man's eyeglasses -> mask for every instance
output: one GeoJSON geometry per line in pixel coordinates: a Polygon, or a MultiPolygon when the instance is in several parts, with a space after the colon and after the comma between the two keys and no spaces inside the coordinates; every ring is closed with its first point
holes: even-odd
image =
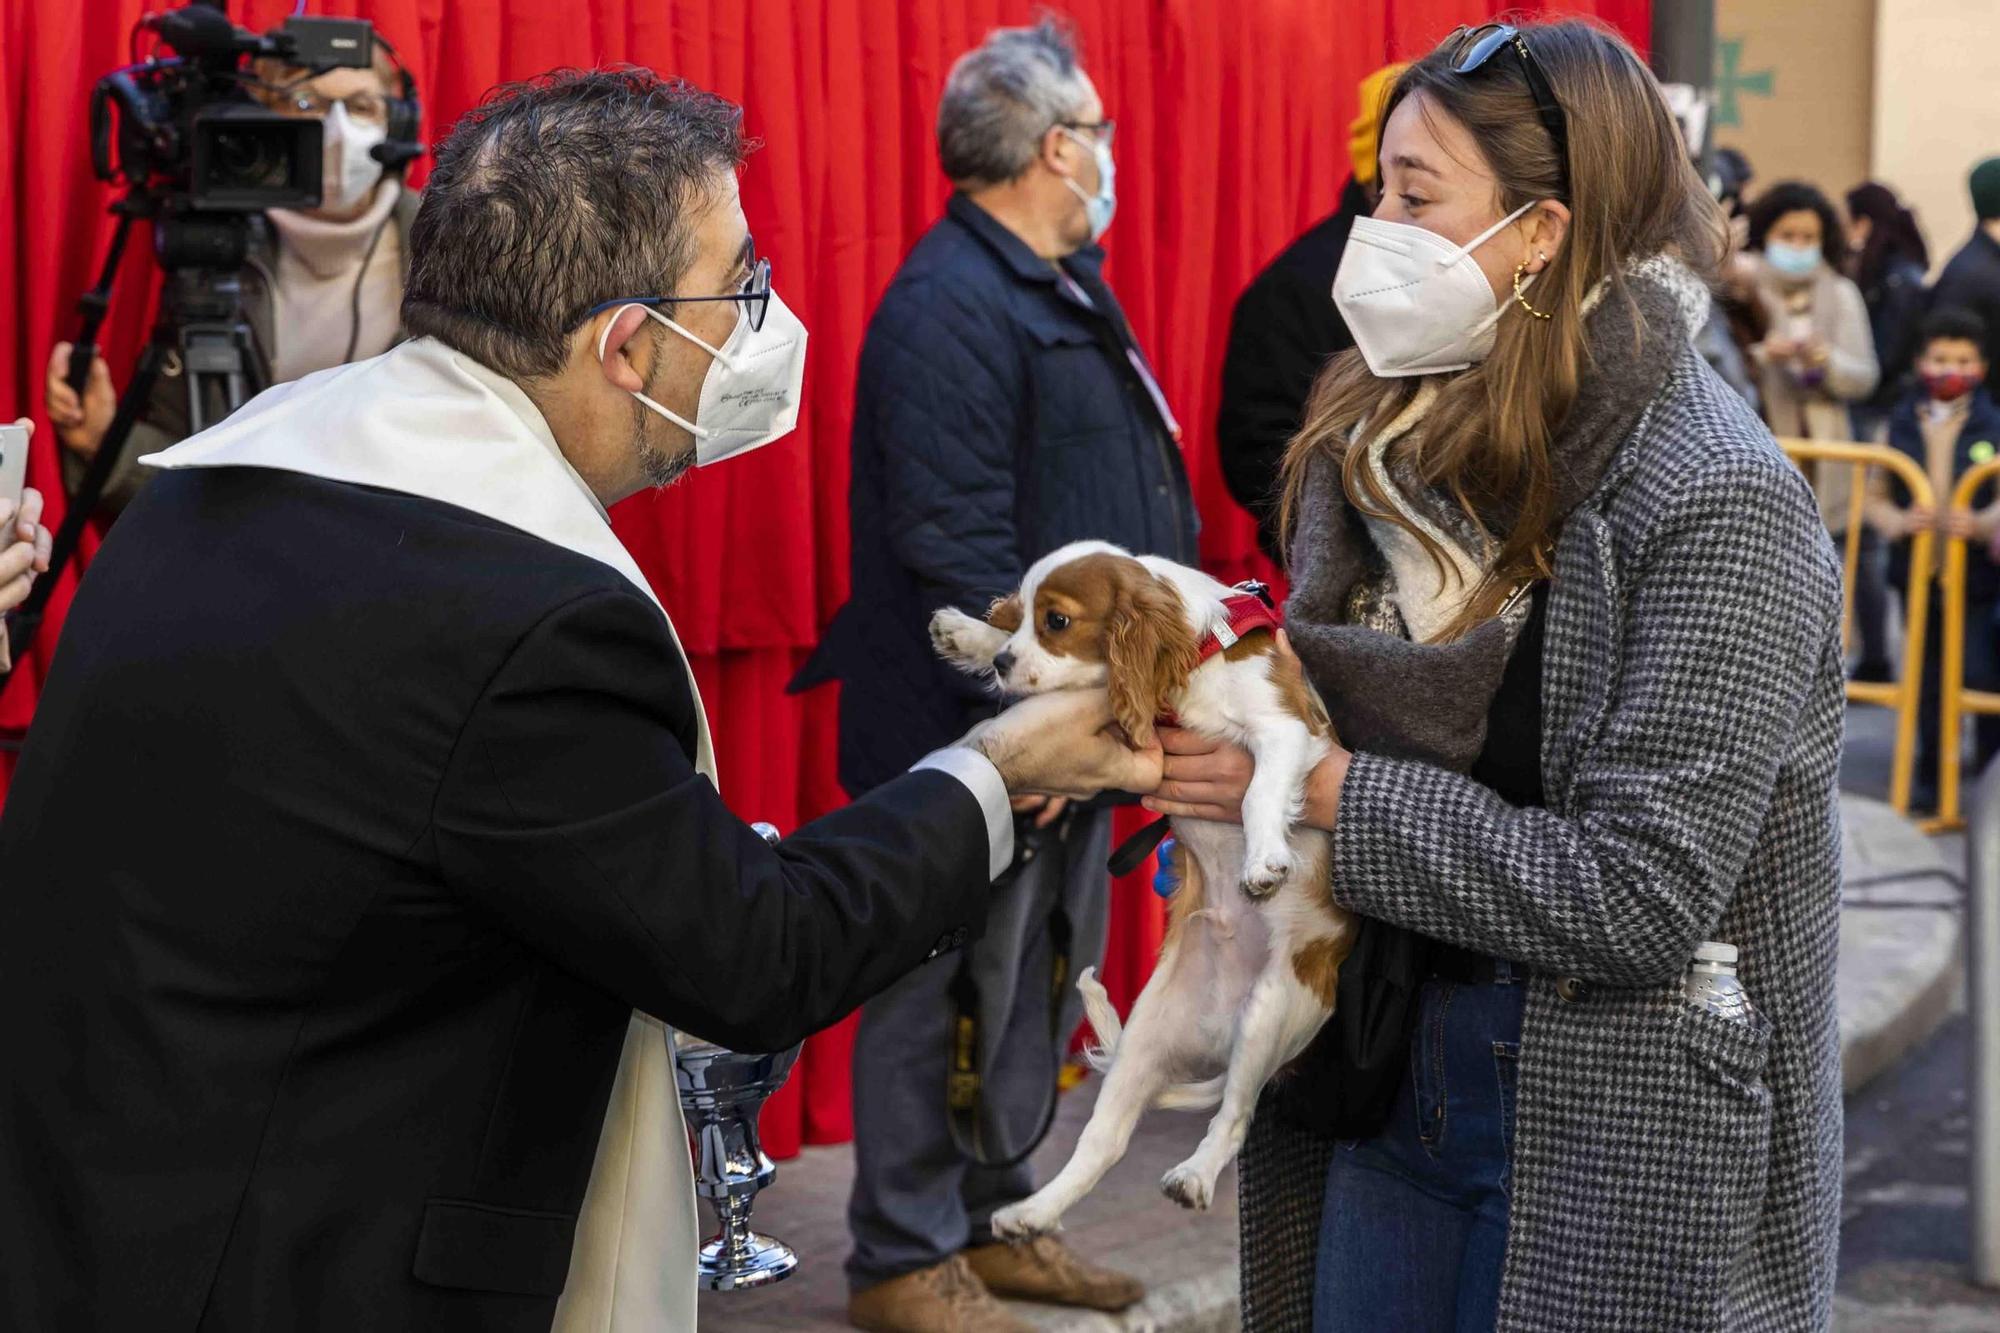
{"type": "Polygon", "coordinates": [[[711,296],[654,296],[622,297],[599,302],[584,313],[583,319],[605,310],[624,305],[634,304],[655,307],[693,303],[727,301],[745,305],[750,328],[760,332],[768,311],[771,293],[771,267],[769,259],[757,259],[737,293],[711,296]]]}
{"type": "Polygon", "coordinates": [[[375,125],[386,124],[388,107],[385,98],[370,92],[357,93],[344,98],[328,98],[307,90],[284,92],[278,110],[303,115],[326,116],[336,104],[344,106],[350,119],[360,124],[375,125]]]}
{"type": "Polygon", "coordinates": [[[260,83],[255,85],[268,91],[274,109],[283,113],[324,117],[329,114],[334,104],[343,105],[350,119],[365,125],[386,125],[389,110],[387,99],[379,93],[364,90],[341,98],[330,98],[315,90],[305,78],[288,84],[277,86],[260,83]]]}
{"type": "Polygon", "coordinates": [[[1515,26],[1499,23],[1490,23],[1477,27],[1459,27],[1448,40],[1457,43],[1457,53],[1450,64],[1453,71],[1460,74],[1472,74],[1502,50],[1513,50],[1521,62],[1539,118],[1552,139],[1557,155],[1561,199],[1570,201],[1570,182],[1567,119],[1550,83],[1523,36],[1515,26]]]}
{"type": "Polygon", "coordinates": [[[1102,142],[1108,149],[1112,144],[1115,132],[1115,121],[1108,117],[1095,122],[1067,121],[1057,121],[1059,127],[1075,131],[1091,131],[1098,142],[1102,142]]]}

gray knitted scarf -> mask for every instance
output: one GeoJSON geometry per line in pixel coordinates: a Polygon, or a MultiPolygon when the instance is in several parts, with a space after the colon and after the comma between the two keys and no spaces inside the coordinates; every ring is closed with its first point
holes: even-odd
{"type": "MultiPolygon", "coordinates": [[[[1290,550],[1292,586],[1285,613],[1289,636],[1348,748],[1467,770],[1484,746],[1487,716],[1529,605],[1523,597],[1452,643],[1423,642],[1432,629],[1449,621],[1485,567],[1490,552],[1447,496],[1419,492],[1399,469],[1383,464],[1387,443],[1420,427],[1436,388],[1428,384],[1371,444],[1368,463],[1402,513],[1445,547],[1455,571],[1440,580],[1435,565],[1405,529],[1359,513],[1346,499],[1338,463],[1322,456],[1309,467],[1290,550]]],[[[1680,262],[1658,255],[1626,269],[1631,301],[1592,299],[1584,324],[1591,354],[1577,399],[1552,441],[1559,522],[1594,491],[1610,459],[1658,395],[1679,351],[1706,318],[1709,293],[1697,276],[1680,262]]]]}

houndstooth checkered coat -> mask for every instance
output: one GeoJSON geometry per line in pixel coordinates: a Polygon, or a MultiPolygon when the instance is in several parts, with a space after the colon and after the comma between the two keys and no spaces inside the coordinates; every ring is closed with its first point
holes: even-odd
{"type": "MultiPolygon", "coordinates": [[[[1841,1100],[1833,993],[1840,864],[1836,776],[1842,729],[1839,570],[1809,489],[1742,401],[1684,346],[1641,418],[1562,530],[1548,607],[1542,755],[1548,809],[1514,810],[1471,779],[1422,763],[1358,754],[1345,784],[1335,832],[1334,895],[1352,909],[1534,968],[1521,1045],[1510,1231],[1498,1324],[1504,1330],[1806,1330],[1829,1324],[1840,1192],[1841,1100]],[[1696,944],[1713,938],[1740,946],[1742,980],[1762,1017],[1751,1027],[1720,1019],[1683,1002],[1680,982],[1696,944]]],[[[1327,1146],[1264,1114],[1242,1159],[1244,1316],[1253,1333],[1307,1329],[1327,1146]]]]}

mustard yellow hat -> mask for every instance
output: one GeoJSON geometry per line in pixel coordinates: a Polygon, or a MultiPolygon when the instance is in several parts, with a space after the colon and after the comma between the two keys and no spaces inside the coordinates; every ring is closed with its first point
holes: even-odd
{"type": "Polygon", "coordinates": [[[1364,78],[1359,85],[1359,113],[1350,125],[1350,154],[1354,177],[1364,185],[1372,185],[1377,179],[1381,112],[1395,81],[1408,66],[1408,61],[1385,65],[1364,78]]]}

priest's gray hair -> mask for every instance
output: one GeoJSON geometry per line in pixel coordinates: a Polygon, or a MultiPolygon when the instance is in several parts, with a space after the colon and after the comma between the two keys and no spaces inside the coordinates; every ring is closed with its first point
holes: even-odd
{"type": "Polygon", "coordinates": [[[1030,27],[995,29],[982,44],[960,57],[949,73],[939,108],[937,134],[942,168],[955,185],[974,188],[1014,180],[1035,160],[1048,129],[1079,114],[1087,98],[1073,30],[1064,22],[1049,15],[1030,27]]]}
{"type": "Polygon", "coordinates": [[[410,263],[402,309],[403,328],[412,336],[430,335],[517,381],[553,376],[567,363],[570,336],[600,301],[674,293],[693,256],[695,221],[722,173],[734,171],[752,147],[741,135],[741,108],[683,81],[628,67],[587,71],[560,70],[497,89],[458,122],[440,145],[410,237],[410,263]]]}

